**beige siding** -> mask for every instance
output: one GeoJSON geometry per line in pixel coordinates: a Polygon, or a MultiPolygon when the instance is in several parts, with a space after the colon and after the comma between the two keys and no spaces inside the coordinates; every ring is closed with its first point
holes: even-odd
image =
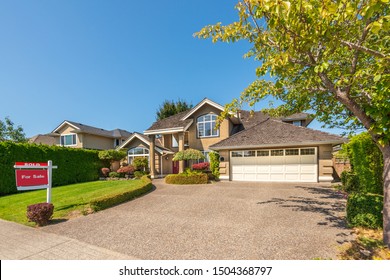
{"type": "Polygon", "coordinates": [[[327,181],[329,182],[333,180],[333,163],[332,159],[333,157],[332,152],[333,150],[332,145],[320,145],[318,154],[319,160],[319,181],[327,181]]]}
{"type": "Polygon", "coordinates": [[[225,150],[227,151],[219,151],[220,157],[223,157],[224,161],[220,161],[220,169],[219,167],[220,175],[220,179],[230,180],[230,173],[229,156],[229,151],[225,150]]]}
{"type": "Polygon", "coordinates": [[[114,147],[114,139],[112,138],[108,138],[94,135],[86,134],[80,134],[83,138],[83,148],[92,149],[106,150],[115,148],[114,147]]]}
{"type": "MultiPolygon", "coordinates": [[[[67,125],[65,126],[63,126],[58,132],[60,135],[75,134],[73,131],[75,130],[75,128],[71,126],[67,125]]],[[[74,146],[65,146],[68,147],[83,148],[83,135],[77,134],[76,135],[76,145],[74,146]]],[[[60,137],[58,137],[58,145],[60,145],[60,137]]]]}

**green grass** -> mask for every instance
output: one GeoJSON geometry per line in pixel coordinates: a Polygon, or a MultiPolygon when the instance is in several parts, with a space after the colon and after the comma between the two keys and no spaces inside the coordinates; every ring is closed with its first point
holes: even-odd
{"type": "MultiPolygon", "coordinates": [[[[122,181],[99,181],[69,185],[60,187],[56,187],[52,189],[52,202],[54,206],[53,220],[59,220],[90,213],[91,212],[90,202],[96,200],[103,199],[108,196],[112,196],[119,195],[126,192],[135,191],[146,185],[144,180],[126,180],[122,181]]],[[[43,190],[29,191],[11,195],[0,197],[0,218],[6,220],[12,221],[34,227],[34,223],[28,221],[26,215],[27,206],[36,203],[46,202],[46,189],[43,190]]]]}

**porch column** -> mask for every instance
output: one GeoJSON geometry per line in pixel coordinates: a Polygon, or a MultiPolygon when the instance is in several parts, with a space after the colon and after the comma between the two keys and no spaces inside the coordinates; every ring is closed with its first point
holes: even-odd
{"type": "MultiPolygon", "coordinates": [[[[180,132],[178,135],[179,141],[178,140],[178,145],[179,151],[184,151],[184,132],[180,132]]],[[[179,161],[179,173],[185,172],[184,171],[184,161],[179,161]]]]}
{"type": "Polygon", "coordinates": [[[150,135],[149,137],[150,141],[149,158],[150,175],[152,179],[156,177],[155,160],[155,135],[150,135]]]}

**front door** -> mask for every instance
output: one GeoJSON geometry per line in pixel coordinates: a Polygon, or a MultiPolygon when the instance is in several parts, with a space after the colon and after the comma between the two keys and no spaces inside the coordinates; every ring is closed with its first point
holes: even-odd
{"type": "Polygon", "coordinates": [[[172,173],[174,174],[178,174],[179,172],[179,161],[173,161],[172,164],[172,173]]]}

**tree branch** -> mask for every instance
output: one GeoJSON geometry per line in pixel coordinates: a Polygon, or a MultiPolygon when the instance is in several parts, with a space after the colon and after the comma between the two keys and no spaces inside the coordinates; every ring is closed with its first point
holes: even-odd
{"type": "Polygon", "coordinates": [[[346,46],[347,46],[351,49],[352,49],[364,52],[372,55],[379,58],[383,58],[389,60],[390,58],[390,57],[382,53],[375,50],[370,49],[359,44],[354,43],[343,40],[341,40],[341,43],[346,46]]]}

